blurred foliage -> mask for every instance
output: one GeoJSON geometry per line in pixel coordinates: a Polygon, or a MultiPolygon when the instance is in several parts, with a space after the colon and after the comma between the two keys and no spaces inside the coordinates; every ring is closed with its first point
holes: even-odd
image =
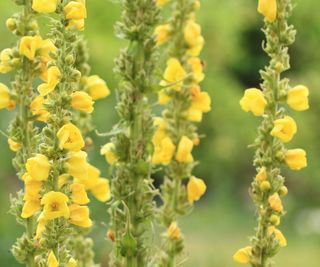
{"type": "MultiPolygon", "coordinates": [[[[188,267],[224,267],[235,266],[231,257],[234,251],[247,243],[246,236],[251,235],[254,223],[254,209],[247,192],[254,172],[251,163],[254,152],[246,147],[254,140],[259,120],[241,111],[238,102],[245,88],[259,86],[260,79],[258,71],[268,61],[261,49],[263,34],[259,31],[263,21],[256,11],[257,0],[203,0],[199,18],[207,43],[202,57],[207,61],[206,78],[201,87],[209,92],[213,100],[213,111],[205,117],[200,129],[206,136],[194,156],[202,161],[195,171],[196,176],[205,178],[208,184],[208,192],[204,200],[197,204],[194,213],[183,221],[188,247],[188,267]]],[[[311,90],[311,109],[305,113],[294,114],[300,130],[289,148],[302,147],[308,152],[309,167],[300,172],[285,171],[290,194],[284,202],[289,214],[284,219],[283,232],[288,235],[289,246],[281,252],[277,258],[278,266],[302,267],[300,266],[318,267],[320,260],[318,250],[320,246],[320,170],[319,166],[320,128],[317,124],[320,113],[319,105],[320,101],[320,55],[319,50],[320,36],[319,17],[320,1],[310,0],[296,0],[297,5],[292,20],[298,31],[297,40],[290,52],[292,56],[292,70],[286,74],[291,78],[292,86],[303,82],[311,90]]],[[[113,74],[113,60],[124,44],[114,36],[113,26],[120,14],[119,6],[109,1],[88,1],[88,18],[85,34],[90,47],[92,71],[105,79],[113,91],[116,85],[116,78],[113,74]]],[[[7,147],[7,140],[1,134],[0,143],[1,180],[0,195],[0,254],[1,266],[18,266],[9,252],[9,248],[21,231],[15,223],[14,218],[7,214],[9,203],[9,194],[17,191],[22,185],[15,176],[11,163],[12,154],[7,147]]],[[[95,207],[92,216],[97,223],[92,232],[97,253],[96,258],[105,267],[110,246],[105,239],[108,221],[106,206],[93,200],[91,205],[95,207]]],[[[96,103],[93,121],[100,132],[107,132],[117,119],[115,109],[115,94],[105,100],[96,103]]],[[[16,41],[5,27],[5,21],[15,10],[15,5],[10,1],[0,1],[0,50],[10,46],[16,41]]],[[[99,147],[108,141],[104,138],[98,138],[93,132],[94,146],[91,152],[91,161],[101,169],[104,175],[108,178],[107,165],[99,154],[99,147]]],[[[13,113],[5,110],[0,110],[0,130],[5,131],[13,113]]],[[[11,77],[1,74],[0,81],[9,84],[11,77]]]]}

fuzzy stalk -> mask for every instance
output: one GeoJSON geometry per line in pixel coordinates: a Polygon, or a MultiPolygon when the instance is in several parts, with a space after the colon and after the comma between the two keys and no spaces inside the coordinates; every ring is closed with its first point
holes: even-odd
{"type": "Polygon", "coordinates": [[[115,235],[111,266],[126,266],[130,267],[147,266],[149,262],[152,231],[152,224],[155,207],[153,200],[155,193],[152,183],[151,174],[151,140],[153,132],[153,121],[151,107],[149,103],[149,96],[155,83],[156,54],[153,32],[157,22],[158,12],[155,1],[151,0],[121,1],[123,9],[122,20],[116,24],[116,31],[119,38],[128,40],[128,47],[122,50],[116,62],[115,72],[121,79],[117,91],[117,109],[120,119],[119,123],[115,127],[116,134],[112,140],[115,145],[115,153],[118,159],[115,165],[115,172],[111,187],[113,199],[110,207],[111,221],[111,229],[115,235]]]}

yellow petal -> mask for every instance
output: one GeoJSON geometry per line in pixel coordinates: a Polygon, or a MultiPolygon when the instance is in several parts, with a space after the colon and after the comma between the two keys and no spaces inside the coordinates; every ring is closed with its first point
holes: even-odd
{"type": "Polygon", "coordinates": [[[187,187],[188,199],[190,203],[194,203],[193,202],[198,200],[203,196],[206,191],[206,186],[205,182],[201,179],[194,176],[192,176],[189,180],[187,187]]]}

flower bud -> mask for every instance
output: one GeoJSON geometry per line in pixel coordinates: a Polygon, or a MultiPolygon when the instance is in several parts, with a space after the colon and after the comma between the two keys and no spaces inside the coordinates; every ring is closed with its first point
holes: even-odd
{"type": "Polygon", "coordinates": [[[13,18],[9,18],[9,20],[8,18],[6,22],[6,26],[10,31],[14,31],[16,28],[17,27],[16,22],[13,18]]]}
{"type": "Polygon", "coordinates": [[[269,189],[270,191],[271,185],[269,181],[264,181],[262,182],[261,182],[260,186],[260,190],[263,192],[267,192],[269,189]]]}
{"type": "Polygon", "coordinates": [[[75,60],[74,56],[69,54],[65,59],[65,62],[69,65],[73,65],[75,61],[75,60]]]}
{"type": "Polygon", "coordinates": [[[281,197],[282,197],[286,196],[288,192],[288,188],[286,186],[282,186],[279,190],[278,192],[281,197]]]}
{"type": "Polygon", "coordinates": [[[273,214],[270,218],[270,221],[272,225],[278,226],[280,223],[280,217],[276,215],[273,214]]]}
{"type": "Polygon", "coordinates": [[[246,90],[244,95],[243,97],[240,101],[240,105],[242,109],[246,112],[252,112],[255,116],[259,116],[263,115],[267,102],[262,91],[258,89],[254,88],[252,88],[246,90]]]}

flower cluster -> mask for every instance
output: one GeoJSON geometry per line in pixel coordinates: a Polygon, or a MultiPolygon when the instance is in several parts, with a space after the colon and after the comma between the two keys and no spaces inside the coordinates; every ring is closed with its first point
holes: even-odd
{"type": "Polygon", "coordinates": [[[241,249],[235,253],[234,260],[244,264],[249,263],[253,266],[269,266],[272,257],[276,254],[280,247],[284,247],[287,243],[285,237],[277,227],[280,225],[280,218],[284,213],[282,199],[288,191],[284,184],[284,177],[280,175],[282,163],[286,165],[293,170],[299,170],[307,166],[306,152],[302,149],[286,149],[284,144],[289,143],[294,137],[297,131],[297,125],[294,119],[286,114],[285,104],[297,111],[303,111],[309,108],[308,98],[309,92],[308,88],[301,85],[290,87],[288,79],[281,79],[281,73],[289,69],[289,58],[287,46],[295,40],[295,30],[286,22],[292,11],[292,5],[290,0],[276,1],[269,1],[259,0],[258,11],[265,16],[265,31],[267,40],[264,49],[271,59],[270,64],[261,73],[263,80],[261,86],[262,90],[255,88],[247,89],[240,101],[241,108],[247,112],[251,112],[256,116],[262,116],[262,121],[259,131],[259,135],[254,144],[257,149],[254,164],[257,170],[257,174],[252,184],[251,195],[257,207],[259,225],[256,231],[256,236],[252,238],[250,246],[241,249]]]}
{"type": "Polygon", "coordinates": [[[31,267],[35,264],[46,264],[51,267],[63,264],[70,266],[76,266],[76,261],[73,257],[72,237],[77,238],[78,232],[77,227],[84,228],[90,228],[92,224],[89,214],[87,190],[91,192],[98,200],[104,202],[110,199],[109,179],[102,178],[99,170],[87,162],[87,155],[84,150],[85,144],[81,131],[76,125],[77,121],[73,121],[73,111],[89,114],[94,110],[93,104],[95,100],[108,96],[110,92],[105,82],[96,75],[86,75],[81,77],[80,62],[76,47],[79,37],[77,31],[84,29],[84,20],[86,16],[85,0],[71,1],[55,1],[30,0],[26,1],[24,11],[7,20],[7,27],[20,38],[16,48],[1,51],[0,72],[5,73],[17,68],[17,76],[11,92],[6,85],[0,84],[1,108],[13,109],[18,103],[20,110],[15,121],[10,125],[8,142],[11,149],[17,153],[14,163],[24,183],[25,187],[22,199],[14,200],[12,209],[18,221],[25,220],[26,224],[26,235],[17,241],[12,250],[19,262],[27,262],[31,267]],[[37,23],[34,18],[37,13],[56,13],[58,18],[52,20],[52,29],[47,40],[39,35],[37,23]],[[43,82],[33,91],[33,82],[38,76],[43,82]],[[40,121],[41,131],[33,126],[33,121],[40,121]],[[43,250],[47,252],[48,257],[44,258],[43,250]],[[26,243],[25,239],[30,247],[24,248],[26,243]],[[76,227],[70,228],[72,224],[76,227]],[[25,28],[25,32],[20,31],[25,28]]]}
{"type": "MultiPolygon", "coordinates": [[[[201,33],[201,26],[195,22],[195,12],[200,6],[200,1],[177,1],[173,5],[173,16],[169,22],[158,26],[155,31],[158,46],[167,44],[170,50],[163,77],[160,83],[161,89],[158,95],[158,103],[165,107],[162,114],[162,118],[156,118],[154,125],[156,130],[152,140],[154,149],[152,160],[155,165],[164,165],[165,179],[162,189],[162,196],[164,203],[161,213],[161,221],[168,230],[166,235],[171,241],[172,247],[166,251],[168,262],[162,262],[163,266],[174,262],[174,257],[183,250],[181,230],[173,230],[178,228],[176,220],[179,214],[184,214],[188,213],[193,202],[199,200],[206,190],[206,186],[203,180],[191,175],[194,164],[194,159],[192,153],[194,146],[199,145],[200,141],[195,123],[202,121],[203,113],[211,111],[211,99],[207,92],[202,92],[199,84],[204,80],[204,64],[199,56],[204,44],[204,39],[201,33]],[[184,178],[189,180],[186,187],[183,182],[184,178]]],[[[164,7],[167,1],[158,1],[159,6],[164,7]]]]}

